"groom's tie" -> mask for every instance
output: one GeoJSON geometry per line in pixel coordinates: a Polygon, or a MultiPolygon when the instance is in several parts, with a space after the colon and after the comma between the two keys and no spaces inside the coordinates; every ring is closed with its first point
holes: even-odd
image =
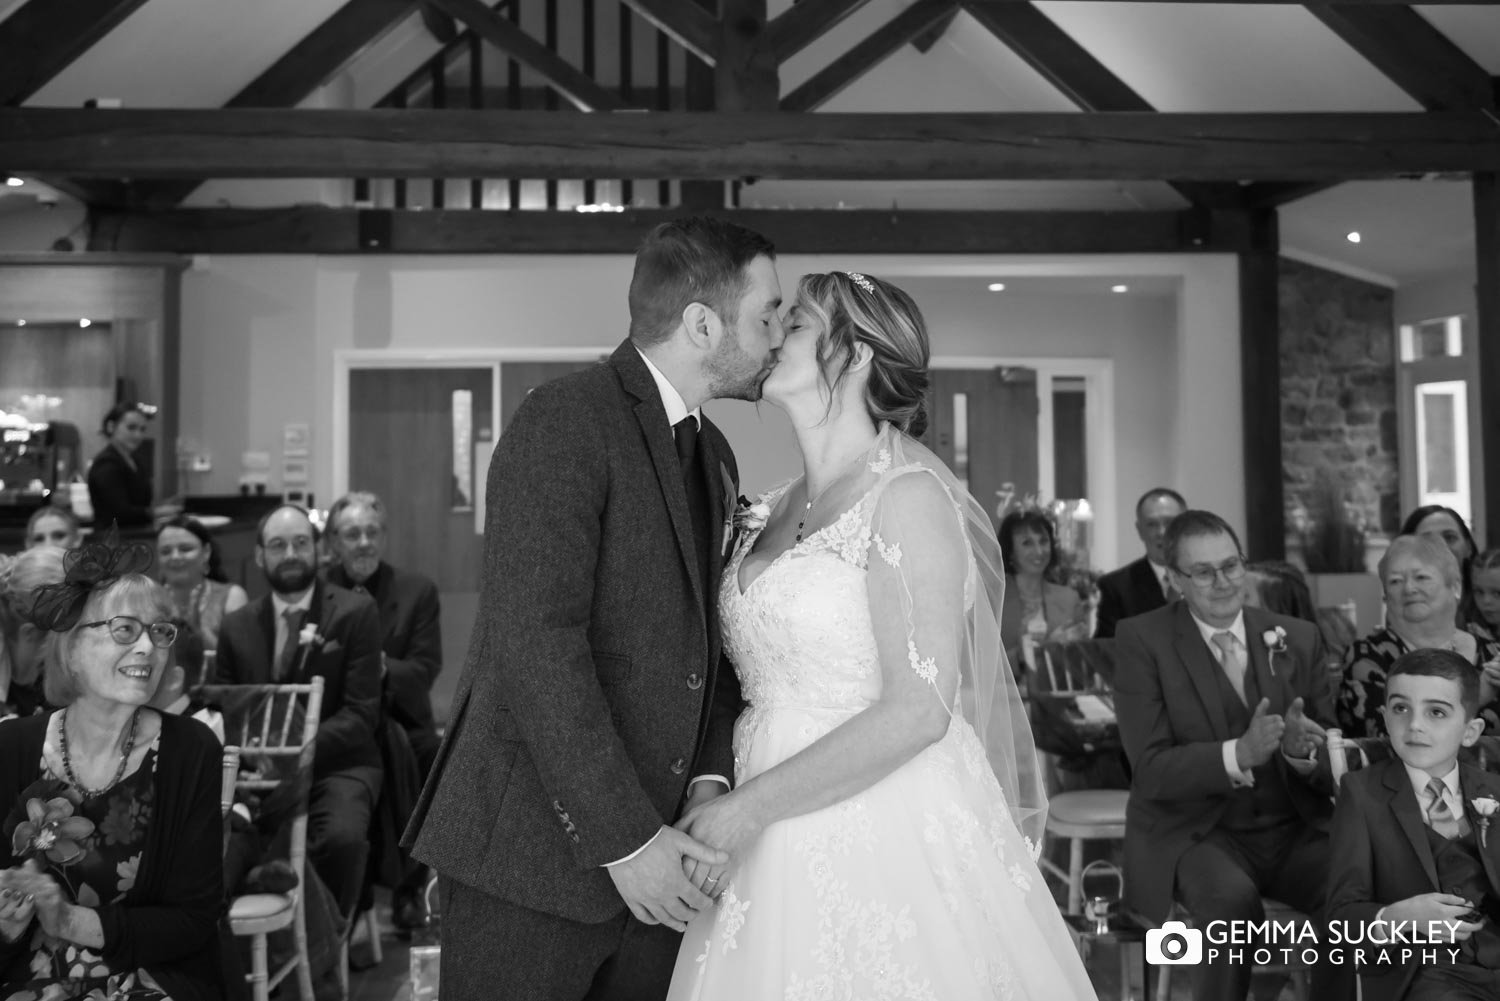
{"type": "Polygon", "coordinates": [[[691,516],[700,580],[703,584],[705,601],[712,590],[708,587],[710,536],[710,515],[706,483],[697,449],[699,430],[696,419],[691,414],[674,425],[676,449],[681,468],[688,507],[691,516]]]}

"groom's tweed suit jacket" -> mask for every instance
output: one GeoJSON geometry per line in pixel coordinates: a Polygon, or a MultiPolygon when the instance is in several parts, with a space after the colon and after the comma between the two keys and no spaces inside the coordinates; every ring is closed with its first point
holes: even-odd
{"type": "Polygon", "coordinates": [[[445,738],[408,830],[415,856],[452,879],[513,903],[583,922],[602,922],[625,907],[603,865],[631,854],[677,815],[690,778],[702,774],[733,775],[731,736],[741,697],[732,669],[723,663],[716,613],[725,522],[738,491],[735,461],[722,433],[705,418],[697,447],[710,501],[710,575],[701,581],[683,478],[659,390],[635,348],[627,340],[605,363],[536,388],[521,406],[498,444],[489,472],[480,608],[445,738]]]}

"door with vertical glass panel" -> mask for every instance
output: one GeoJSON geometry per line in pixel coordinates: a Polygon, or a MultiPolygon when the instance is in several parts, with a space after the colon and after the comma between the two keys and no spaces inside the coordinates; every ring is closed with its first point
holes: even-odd
{"type": "Polygon", "coordinates": [[[350,438],[349,489],[375,491],[387,509],[388,562],[432,577],[441,592],[476,592],[482,551],[476,537],[475,506],[484,486],[479,457],[494,436],[493,370],[492,366],[444,368],[387,368],[355,369],[350,372],[350,438]]]}
{"type": "Polygon", "coordinates": [[[951,469],[998,524],[995,514],[1005,495],[1012,492],[1016,498],[1039,492],[1037,373],[1032,368],[1002,367],[984,370],[932,369],[928,398],[929,427],[922,439],[951,469]]]}

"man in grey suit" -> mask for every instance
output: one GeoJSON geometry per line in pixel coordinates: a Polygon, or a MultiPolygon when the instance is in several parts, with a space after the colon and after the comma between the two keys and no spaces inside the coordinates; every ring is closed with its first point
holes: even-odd
{"type": "Polygon", "coordinates": [[[710,903],[727,856],[670,826],[684,811],[726,791],[733,766],[730,735],[742,701],[732,669],[722,662],[716,599],[738,487],[737,467],[725,437],[697,409],[713,397],[755,400],[783,339],[773,245],[757,234],[720,220],[689,218],[660,225],[638,251],[629,297],[630,337],[602,364],[539,387],[523,403],[499,442],[489,473],[480,610],[445,738],[409,829],[415,856],[440,874],[444,931],[442,974],[445,996],[545,1001],[661,998],[687,921],[710,903]]]}

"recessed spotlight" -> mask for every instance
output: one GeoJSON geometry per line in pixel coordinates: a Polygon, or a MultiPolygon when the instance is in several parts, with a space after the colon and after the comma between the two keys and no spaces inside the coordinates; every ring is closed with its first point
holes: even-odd
{"type": "Polygon", "coordinates": [[[6,185],[10,187],[18,187],[22,186],[26,183],[21,177],[9,176],[6,180],[6,185]]]}
{"type": "Polygon", "coordinates": [[[17,326],[22,327],[27,326],[27,321],[24,319],[18,319],[16,322],[17,326]]]}
{"type": "Polygon", "coordinates": [[[1114,293],[1123,293],[1128,292],[1128,286],[1124,284],[1116,284],[1111,287],[1111,291],[1114,293]]]}
{"type": "Polygon", "coordinates": [[[81,318],[79,321],[80,328],[88,328],[91,324],[91,320],[87,318],[81,318]]]}
{"type": "Polygon", "coordinates": [[[1006,286],[1004,283],[998,282],[994,282],[987,286],[989,291],[994,292],[1000,292],[1005,290],[1006,286]]]}
{"type": "Polygon", "coordinates": [[[1354,244],[1359,244],[1361,241],[1361,234],[1357,231],[1352,231],[1347,234],[1347,241],[1354,244]]]}

